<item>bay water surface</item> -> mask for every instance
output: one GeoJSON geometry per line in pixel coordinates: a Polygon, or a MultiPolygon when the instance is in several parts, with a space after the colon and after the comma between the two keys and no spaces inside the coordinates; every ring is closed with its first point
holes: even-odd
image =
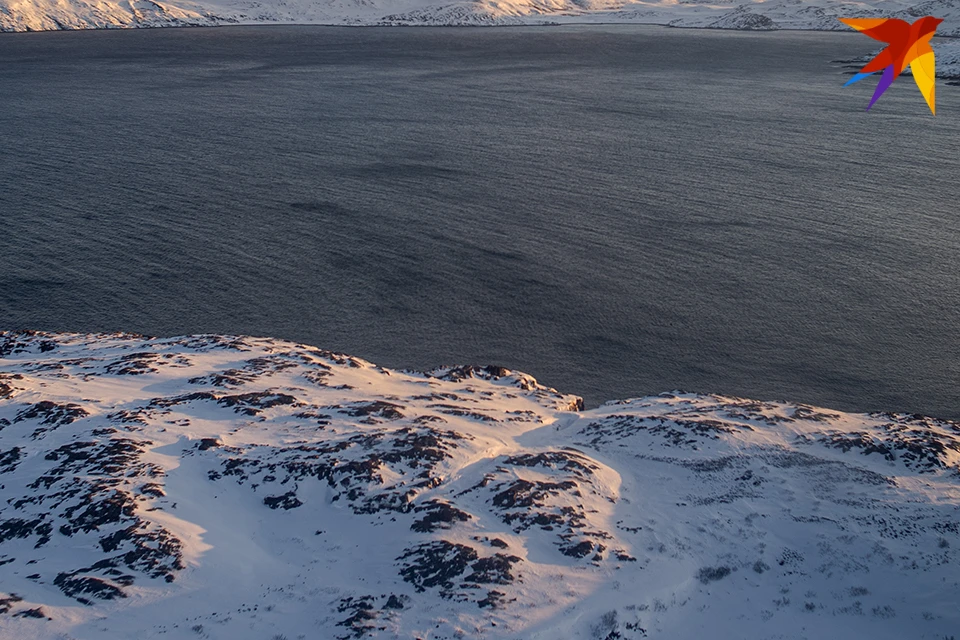
{"type": "Polygon", "coordinates": [[[933,118],[910,77],[900,78],[870,112],[864,112],[874,81],[843,88],[850,69],[833,61],[870,53],[876,44],[859,34],[796,32],[748,33],[602,25],[523,28],[336,28],[287,26],[0,34],[0,327],[74,331],[129,331],[149,334],[230,333],[276,336],[354,354],[386,366],[424,369],[446,363],[497,364],[521,370],[592,403],[677,389],[814,403],[840,409],[909,411],[960,419],[960,88],[940,84],[933,118]]]}

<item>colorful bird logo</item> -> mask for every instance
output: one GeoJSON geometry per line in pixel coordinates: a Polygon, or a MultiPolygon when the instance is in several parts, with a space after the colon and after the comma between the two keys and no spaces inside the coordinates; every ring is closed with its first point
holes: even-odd
{"type": "Polygon", "coordinates": [[[871,18],[838,18],[844,23],[872,38],[889,45],[878,54],[843,86],[849,85],[882,70],[883,74],[867,109],[871,107],[909,64],[914,78],[931,111],[935,116],[935,58],[930,42],[938,25],[944,20],[927,16],[919,19],[911,24],[899,19],[871,18]]]}

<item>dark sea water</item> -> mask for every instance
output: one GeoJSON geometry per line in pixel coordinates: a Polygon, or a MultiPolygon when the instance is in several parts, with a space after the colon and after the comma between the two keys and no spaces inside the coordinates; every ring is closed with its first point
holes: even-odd
{"type": "Polygon", "coordinates": [[[960,90],[940,85],[937,117],[931,116],[911,78],[900,78],[869,113],[864,112],[875,82],[843,88],[847,69],[830,61],[870,53],[875,44],[860,35],[800,32],[744,33],[633,27],[594,26],[553,28],[377,28],[257,27],[0,35],[0,327],[80,331],[123,330],[158,335],[210,332],[272,335],[348,352],[387,366],[425,368],[445,363],[495,363],[529,372],[545,383],[585,397],[588,403],[677,389],[809,402],[847,410],[899,410],[960,419],[960,90]]]}

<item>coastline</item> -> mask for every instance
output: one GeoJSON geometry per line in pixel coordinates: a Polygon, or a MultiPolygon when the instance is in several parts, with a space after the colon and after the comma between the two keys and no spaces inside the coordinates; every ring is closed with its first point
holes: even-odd
{"type": "MultiPolygon", "coordinates": [[[[853,36],[857,33],[842,26],[835,28],[822,28],[816,24],[805,26],[777,26],[773,28],[758,28],[702,24],[685,24],[676,18],[667,17],[654,21],[638,19],[609,20],[595,14],[567,15],[551,15],[550,19],[528,16],[509,19],[467,22],[432,22],[394,21],[383,19],[350,22],[342,19],[289,21],[283,20],[254,20],[212,16],[200,21],[160,20],[123,23],[61,25],[57,28],[33,29],[28,26],[21,29],[4,26],[0,12],[0,38],[4,34],[47,33],[152,29],[185,29],[247,27],[316,27],[354,29],[375,28],[475,29],[520,28],[591,28],[632,27],[665,28],[692,31],[763,33],[775,34],[780,32],[847,33],[853,36]]],[[[957,29],[935,37],[933,44],[937,58],[936,78],[952,81],[960,80],[960,20],[957,29]]],[[[829,61],[833,63],[854,66],[867,61],[880,50],[868,43],[865,49],[870,51],[857,59],[829,61]]],[[[908,67],[903,74],[911,75],[908,67]]]]}

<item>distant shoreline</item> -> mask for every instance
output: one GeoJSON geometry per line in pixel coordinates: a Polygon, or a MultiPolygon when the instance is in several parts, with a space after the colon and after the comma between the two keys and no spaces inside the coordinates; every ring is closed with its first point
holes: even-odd
{"type": "MultiPolygon", "coordinates": [[[[0,34],[26,34],[103,31],[165,30],[252,27],[300,27],[304,28],[317,27],[351,29],[400,28],[444,29],[498,29],[572,27],[643,27],[698,31],[723,32],[737,32],[757,34],[786,32],[795,33],[833,33],[855,35],[855,32],[837,29],[798,28],[748,29],[741,28],[679,25],[661,23],[621,21],[601,22],[590,21],[510,23],[440,24],[374,23],[353,24],[310,22],[226,22],[214,24],[146,24],[130,26],[124,25],[50,29],[0,30],[0,34]]],[[[934,41],[940,40],[957,41],[960,35],[936,35],[934,41]]]]}

